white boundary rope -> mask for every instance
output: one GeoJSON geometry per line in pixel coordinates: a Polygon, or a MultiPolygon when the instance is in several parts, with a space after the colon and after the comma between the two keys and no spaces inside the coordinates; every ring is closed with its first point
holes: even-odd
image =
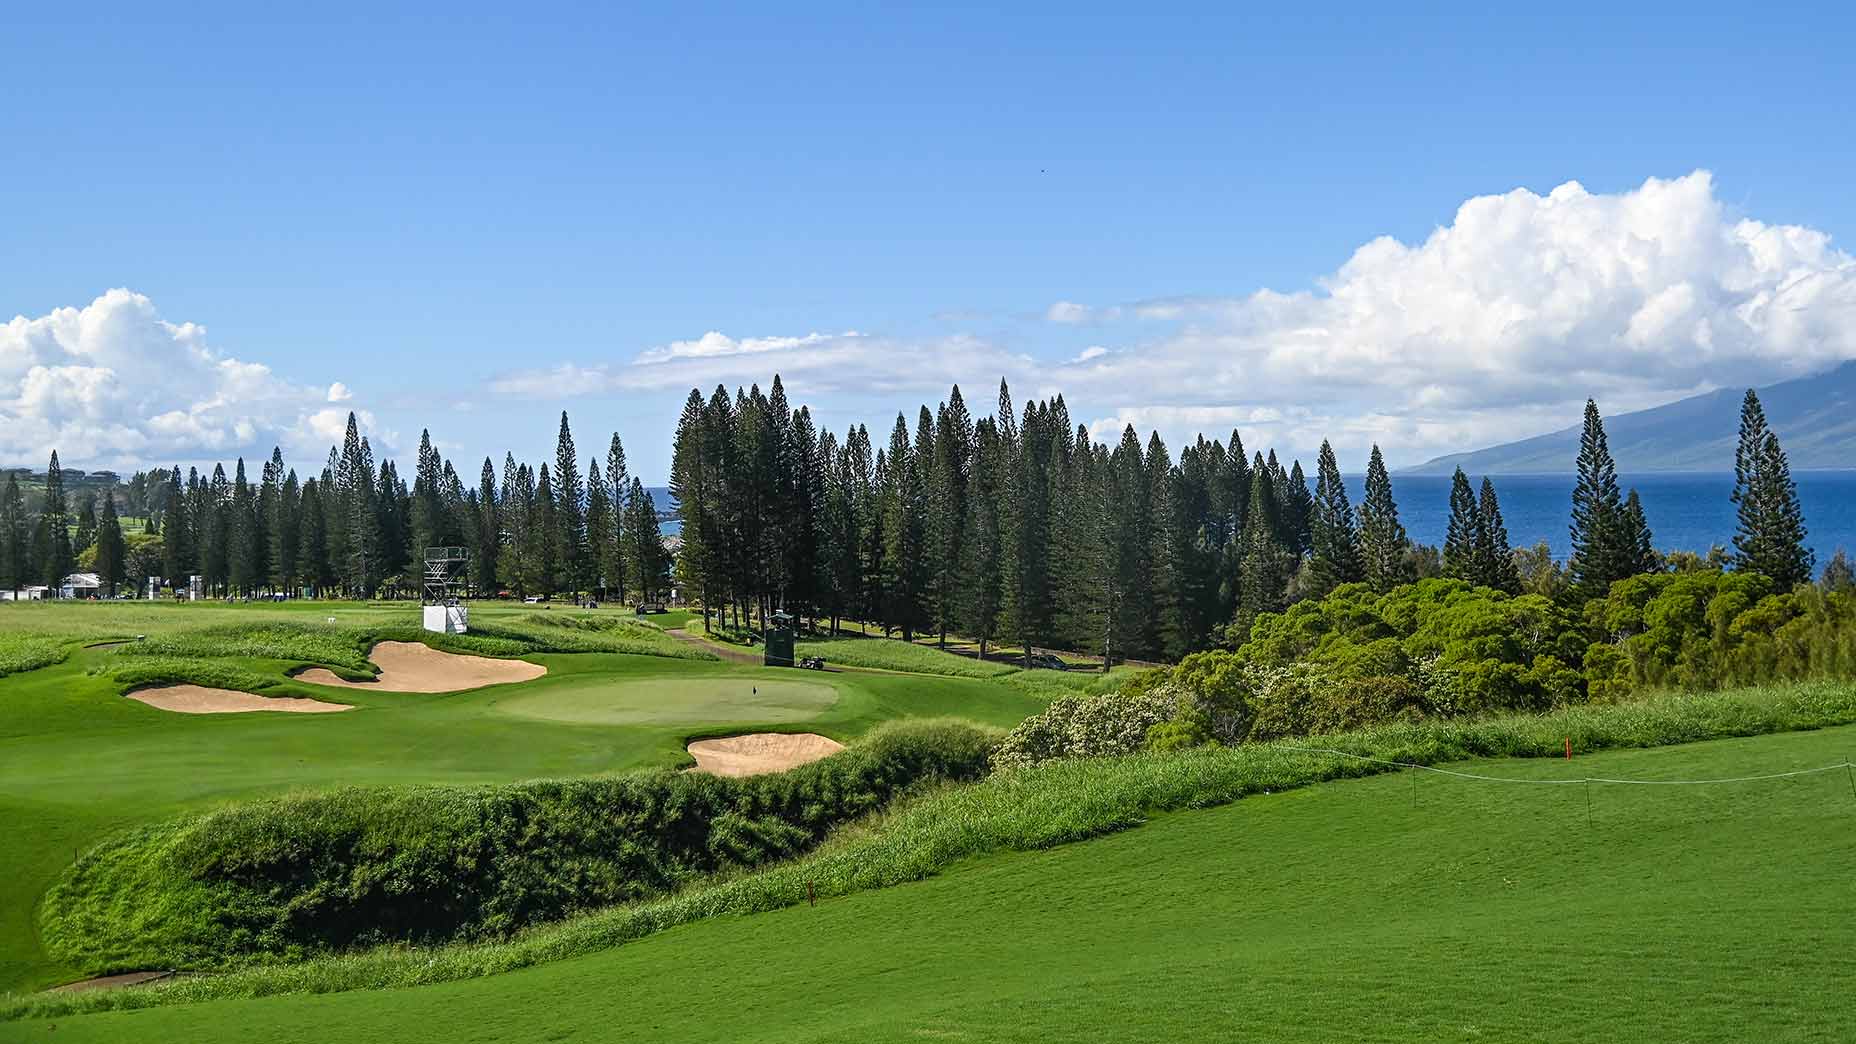
{"type": "Polygon", "coordinates": [[[1420,764],[1376,758],[1335,749],[1277,745],[1277,749],[1302,753],[1330,755],[1379,765],[1418,770],[1461,779],[1502,783],[1549,785],[1611,784],[1615,785],[1680,786],[1728,784],[1766,781],[1856,769],[1856,764],[1846,761],[1819,767],[1750,776],[1681,780],[1655,779],[1634,779],[1595,777],[1539,779],[1486,775],[1440,768],[1420,764]]]}

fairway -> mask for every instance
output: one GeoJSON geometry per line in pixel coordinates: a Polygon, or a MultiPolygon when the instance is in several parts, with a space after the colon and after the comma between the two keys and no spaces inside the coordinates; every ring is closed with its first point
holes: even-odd
{"type": "MultiPolygon", "coordinates": [[[[1718,787],[1609,787],[1587,796],[1581,787],[1523,787],[1403,773],[1244,800],[1224,808],[1180,814],[1098,841],[982,859],[927,881],[755,916],[704,921],[594,955],[499,976],[412,989],[232,1001],[55,1019],[57,1040],[632,1041],[994,1041],[1207,1039],[1425,1041],[1522,1040],[1834,1041],[1844,1039],[1852,1015],[1846,954],[1856,938],[1847,910],[1856,855],[1856,802],[1841,772],[1718,787]]],[[[1757,774],[1840,762],[1856,744],[1856,727],[1558,760],[1475,762],[1474,770],[1529,779],[1597,775],[1667,779],[1757,774]]],[[[0,1024],[0,1039],[50,1039],[46,1022],[0,1024]]]]}
{"type": "Polygon", "coordinates": [[[558,722],[611,725],[631,724],[686,725],[736,721],[779,723],[807,721],[835,705],[839,696],[833,685],[809,682],[772,680],[739,672],[703,678],[666,678],[610,683],[591,679],[583,683],[546,687],[496,700],[495,710],[512,716],[558,722]]]}

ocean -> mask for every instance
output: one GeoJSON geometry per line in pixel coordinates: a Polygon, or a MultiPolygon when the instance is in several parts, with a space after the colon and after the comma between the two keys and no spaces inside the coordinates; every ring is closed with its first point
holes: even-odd
{"type": "MultiPolygon", "coordinates": [[[[1685,550],[1704,553],[1716,543],[1730,548],[1737,524],[1731,473],[1650,473],[1618,476],[1626,495],[1633,486],[1640,496],[1657,548],[1664,551],[1685,550]]],[[[1544,539],[1561,560],[1570,552],[1569,522],[1574,475],[1566,474],[1492,475],[1510,540],[1515,547],[1532,546],[1544,539]]],[[[1840,547],[1856,551],[1856,470],[1794,472],[1808,533],[1819,567],[1840,547]]],[[[1414,541],[1441,547],[1447,527],[1451,479],[1446,476],[1394,476],[1391,481],[1401,520],[1414,541]]],[[[1363,478],[1349,475],[1348,484],[1356,513],[1363,493],[1363,478]]],[[[1471,484],[1479,490],[1481,476],[1474,476],[1471,484]]]]}
{"type": "MultiPolygon", "coordinates": [[[[1621,488],[1638,490],[1659,551],[1687,550],[1705,554],[1715,543],[1730,548],[1737,522],[1731,497],[1732,473],[1649,473],[1635,476],[1620,475],[1621,488]]],[[[1512,545],[1528,548],[1545,539],[1557,558],[1565,559],[1570,550],[1570,499],[1575,477],[1569,474],[1492,475],[1512,545]]],[[[1856,551],[1856,470],[1795,472],[1811,545],[1821,567],[1839,547],[1856,551]]],[[[1450,480],[1448,476],[1395,476],[1391,480],[1401,519],[1413,541],[1441,547],[1448,521],[1450,480]]],[[[1363,495],[1363,476],[1353,475],[1346,478],[1356,514],[1363,495]]],[[[668,491],[657,487],[652,491],[659,506],[669,505],[668,491]]],[[[661,525],[666,536],[680,531],[680,523],[668,520],[661,525]]],[[[1480,475],[1471,480],[1479,491],[1480,475]]]]}

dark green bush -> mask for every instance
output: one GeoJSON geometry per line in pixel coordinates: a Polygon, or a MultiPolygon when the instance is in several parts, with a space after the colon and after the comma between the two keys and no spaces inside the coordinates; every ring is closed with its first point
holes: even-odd
{"type": "Polygon", "coordinates": [[[972,780],[984,774],[995,736],[961,723],[910,722],[888,725],[839,755],[788,772],[741,779],[665,771],[605,779],[546,781],[482,788],[358,788],[255,802],[138,831],[85,855],[47,896],[43,918],[46,943],[76,964],[98,966],[210,966],[252,956],[293,957],[379,943],[501,938],[528,926],[611,904],[657,895],[709,876],[786,859],[814,846],[834,827],[878,809],[908,787],[929,780],[972,780]]]}

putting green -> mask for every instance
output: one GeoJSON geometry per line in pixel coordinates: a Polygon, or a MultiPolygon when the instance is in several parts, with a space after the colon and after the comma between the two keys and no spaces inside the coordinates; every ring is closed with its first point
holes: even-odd
{"type": "Polygon", "coordinates": [[[794,722],[812,719],[835,705],[839,695],[832,685],[812,682],[773,680],[725,674],[698,678],[660,678],[619,681],[589,678],[575,684],[544,687],[499,699],[494,708],[501,713],[532,719],[581,724],[714,724],[720,722],[794,722]]]}

